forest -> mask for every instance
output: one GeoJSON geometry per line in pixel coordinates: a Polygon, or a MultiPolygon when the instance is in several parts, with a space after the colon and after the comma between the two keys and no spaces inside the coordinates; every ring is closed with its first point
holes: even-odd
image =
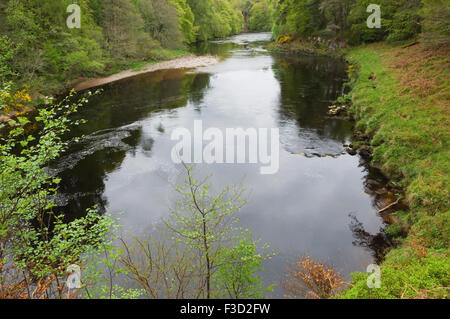
{"type": "MultiPolygon", "coordinates": [[[[379,289],[368,289],[368,273],[354,272],[348,282],[333,267],[306,255],[294,262],[290,279],[282,283],[287,298],[342,299],[388,298],[449,298],[450,258],[449,136],[450,0],[107,0],[0,0],[0,298],[44,299],[51,298],[139,298],[160,299],[263,298],[271,295],[275,285],[268,285],[259,277],[265,263],[275,256],[266,246],[260,251],[259,243],[248,229],[236,227],[238,212],[251,201],[243,185],[221,186],[218,194],[212,194],[212,181],[198,177],[195,168],[183,167],[184,181],[173,189],[179,198],[156,233],[127,241],[120,230],[119,222],[96,205],[79,214],[81,218],[69,221],[60,213],[55,199],[63,181],[49,170],[71,147],[86,138],[82,129],[86,121],[76,115],[91,101],[102,99],[102,90],[87,91],[80,95],[71,89],[77,81],[106,76],[187,55],[200,44],[241,34],[271,33],[267,53],[333,58],[345,63],[345,83],[330,112],[342,112],[352,128],[352,144],[346,142],[346,152],[369,157],[370,166],[382,174],[398,197],[379,209],[379,213],[390,212],[384,233],[392,244],[379,261],[384,285],[379,289]],[[67,267],[74,264],[82,265],[84,280],[82,290],[72,290],[64,285],[67,267]],[[68,28],[68,19],[72,13],[66,9],[75,2],[81,9],[81,27],[68,28]],[[370,17],[377,9],[367,10],[374,1],[380,9],[381,23],[378,27],[368,27],[370,17]],[[125,277],[135,282],[131,288],[121,284],[125,277]],[[83,133],[78,137],[70,137],[73,131],[83,133]]],[[[287,105],[282,117],[290,117],[295,100],[310,98],[303,90],[311,76],[312,69],[327,82],[318,67],[300,66],[305,75],[289,71],[290,60],[276,57],[272,65],[262,68],[254,83],[274,68],[274,79],[280,82],[281,102],[287,105]]],[[[182,100],[169,99],[175,110],[186,105],[202,105],[206,90],[213,90],[216,79],[201,74],[177,82],[167,73],[167,86],[158,91],[161,80],[141,90],[159,101],[164,101],[166,89],[183,92],[182,100]]],[[[110,130],[119,115],[105,112],[92,117],[107,115],[99,132],[110,130]]],[[[108,148],[122,147],[122,140],[132,140],[135,136],[121,127],[123,138],[108,148]]],[[[261,51],[248,53],[250,44],[245,42],[238,52],[257,58],[261,51]]],[[[109,162],[103,173],[119,169],[109,162]]],[[[310,158],[303,150],[290,153],[310,158]]],[[[126,120],[123,127],[143,119],[126,120]]],[[[160,119],[158,134],[166,132],[160,119]]],[[[316,92],[323,89],[319,83],[310,90],[316,92]]],[[[150,140],[145,147],[152,149],[154,141],[150,140]]],[[[103,98],[112,105],[118,100],[103,98]]],[[[332,70],[330,61],[324,69],[332,70]]],[[[330,132],[318,129],[324,136],[330,132]]],[[[128,96],[118,104],[126,104],[128,96]]],[[[194,114],[202,114],[200,106],[194,114]]]]}
{"type": "Polygon", "coordinates": [[[383,8],[383,24],[381,28],[366,28],[368,0],[328,0],[227,0],[223,1],[205,0],[114,0],[110,1],[90,0],[79,1],[82,28],[67,29],[66,20],[69,15],[65,10],[72,1],[17,0],[13,1],[1,0],[0,5],[1,53],[0,57],[2,66],[1,77],[3,85],[13,79],[16,86],[26,85],[39,89],[44,93],[52,93],[77,78],[113,73],[144,61],[167,59],[176,55],[184,53],[188,45],[215,38],[221,38],[244,31],[273,31],[273,37],[288,36],[305,39],[312,36],[324,39],[337,39],[342,43],[350,45],[380,41],[394,43],[416,38],[420,35],[424,41],[442,43],[448,40],[448,14],[445,2],[413,0],[388,1],[384,0],[378,1],[383,8]]]}
{"type": "Polygon", "coordinates": [[[144,61],[155,61],[167,59],[186,52],[187,46],[196,42],[237,34],[244,30],[270,31],[272,26],[273,5],[269,0],[255,1],[229,0],[220,1],[210,0],[116,0],[109,1],[93,0],[85,0],[77,2],[81,10],[81,28],[68,29],[66,25],[67,16],[66,9],[73,1],[18,0],[14,1],[1,0],[0,5],[0,21],[2,57],[1,63],[4,68],[8,66],[1,74],[3,84],[14,78],[17,85],[27,85],[47,93],[60,89],[62,84],[68,84],[77,77],[86,77],[116,72],[144,61]]]}

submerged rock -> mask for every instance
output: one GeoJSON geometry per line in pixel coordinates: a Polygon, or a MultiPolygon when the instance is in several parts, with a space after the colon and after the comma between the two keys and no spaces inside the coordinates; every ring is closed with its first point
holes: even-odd
{"type": "Polygon", "coordinates": [[[372,154],[372,150],[370,146],[364,145],[363,145],[359,147],[358,151],[361,156],[366,158],[370,158],[372,154]]]}
{"type": "Polygon", "coordinates": [[[355,149],[348,147],[346,147],[345,150],[347,153],[353,156],[357,154],[357,151],[355,149]]]}
{"type": "Polygon", "coordinates": [[[382,185],[381,183],[373,179],[367,179],[366,184],[369,185],[377,187],[381,187],[382,185]]]}
{"type": "Polygon", "coordinates": [[[347,106],[345,105],[333,105],[329,107],[328,115],[335,116],[337,116],[347,112],[347,106]]]}

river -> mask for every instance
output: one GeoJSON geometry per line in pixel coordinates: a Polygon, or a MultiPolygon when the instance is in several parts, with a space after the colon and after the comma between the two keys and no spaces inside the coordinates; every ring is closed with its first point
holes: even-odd
{"type": "Polygon", "coordinates": [[[289,263],[295,260],[296,256],[306,254],[329,263],[346,276],[353,271],[365,271],[367,265],[373,263],[375,254],[368,242],[383,228],[383,221],[377,214],[379,207],[373,194],[367,191],[367,181],[373,175],[360,157],[347,154],[344,146],[352,141],[352,124],[348,121],[327,116],[328,106],[341,94],[346,75],[346,66],[342,61],[326,57],[294,56],[269,52],[264,48],[270,38],[270,33],[241,34],[222,41],[214,41],[197,48],[195,52],[216,54],[222,57],[220,64],[195,70],[165,70],[137,76],[104,86],[102,95],[92,98],[79,115],[89,122],[73,131],[73,135],[86,135],[86,140],[70,146],[70,151],[51,167],[62,179],[58,203],[69,220],[84,215],[85,209],[97,203],[102,211],[121,216],[122,223],[134,233],[148,229],[166,216],[173,197],[172,183],[180,173],[180,167],[171,161],[171,150],[176,142],[170,139],[171,133],[177,127],[192,128],[194,120],[202,120],[204,127],[227,128],[280,128],[280,162],[278,174],[261,175],[258,164],[200,164],[195,168],[203,174],[210,174],[215,189],[240,182],[251,191],[250,201],[238,214],[240,225],[250,229],[255,237],[268,244],[278,254],[266,263],[262,275],[264,282],[277,284],[273,297],[282,297],[281,281],[289,263]]]}

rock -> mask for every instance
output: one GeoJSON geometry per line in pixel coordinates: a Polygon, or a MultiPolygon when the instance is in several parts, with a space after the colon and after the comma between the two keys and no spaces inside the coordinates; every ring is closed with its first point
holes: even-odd
{"type": "Polygon", "coordinates": [[[387,189],[385,188],[381,188],[377,190],[375,190],[376,195],[377,194],[380,195],[384,195],[388,193],[387,189]]]}
{"type": "Polygon", "coordinates": [[[333,105],[329,107],[329,111],[328,114],[331,115],[339,115],[339,114],[347,111],[347,106],[343,105],[339,106],[333,105]]]}
{"type": "Polygon", "coordinates": [[[366,184],[369,185],[377,187],[380,187],[381,185],[381,183],[373,179],[367,179],[366,184]]]}
{"type": "Polygon", "coordinates": [[[360,131],[354,131],[354,137],[358,140],[367,140],[368,138],[368,137],[364,132],[360,131]]]}
{"type": "Polygon", "coordinates": [[[357,154],[357,151],[351,148],[348,147],[345,149],[347,153],[353,156],[357,154]]]}
{"type": "Polygon", "coordinates": [[[358,151],[361,156],[366,158],[370,158],[372,154],[372,151],[370,147],[371,146],[363,145],[358,149],[358,151]]]}

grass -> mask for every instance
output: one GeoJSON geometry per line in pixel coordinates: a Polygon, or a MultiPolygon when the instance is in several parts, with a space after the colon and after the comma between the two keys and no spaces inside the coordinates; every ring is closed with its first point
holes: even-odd
{"type": "Polygon", "coordinates": [[[373,149],[373,160],[392,181],[404,189],[411,209],[407,212],[395,212],[396,223],[388,228],[389,232],[394,235],[406,228],[409,236],[402,239],[402,245],[388,253],[382,265],[382,287],[378,289],[369,289],[366,284],[367,274],[354,273],[352,285],[338,297],[343,298],[449,298],[450,275],[449,242],[450,232],[450,203],[449,192],[450,170],[450,87],[449,74],[450,64],[448,51],[434,51],[417,45],[406,48],[392,48],[382,43],[352,49],[348,53],[348,59],[352,62],[349,72],[353,82],[352,101],[352,113],[357,121],[356,128],[369,138],[370,145],[373,149]]]}

